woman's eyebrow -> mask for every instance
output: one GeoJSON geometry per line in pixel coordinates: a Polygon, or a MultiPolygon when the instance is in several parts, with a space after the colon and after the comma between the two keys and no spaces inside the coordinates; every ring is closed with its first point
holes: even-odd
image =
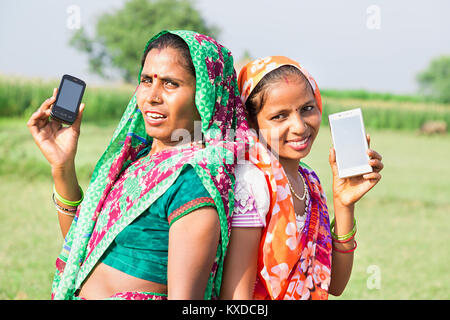
{"type": "MultiPolygon", "coordinates": [[[[157,77],[157,78],[162,80],[165,81],[173,81],[180,82],[180,83],[184,82],[184,81],[175,77],[166,75],[162,75],[158,74],[157,77]]],[[[152,79],[153,77],[153,75],[150,75],[146,73],[142,73],[141,76],[144,79],[152,79]]]]}
{"type": "Polygon", "coordinates": [[[185,82],[184,81],[180,79],[175,77],[162,75],[161,77],[158,73],[158,79],[160,79],[164,81],[173,81],[181,83],[185,82]]]}
{"type": "MultiPolygon", "coordinates": [[[[290,112],[292,109],[288,107],[284,106],[279,106],[278,108],[276,107],[273,108],[269,114],[276,114],[284,112],[290,112]]],[[[314,98],[306,102],[301,104],[299,107],[302,107],[313,104],[315,105],[316,101],[314,98]]]]}
{"type": "Polygon", "coordinates": [[[141,79],[142,78],[146,79],[153,78],[147,74],[142,73],[141,75],[141,79]]]}
{"type": "Polygon", "coordinates": [[[314,98],[302,104],[301,106],[306,106],[307,105],[314,104],[316,101],[314,98]]]}
{"type": "Polygon", "coordinates": [[[290,112],[291,110],[292,109],[285,107],[281,106],[277,108],[276,107],[271,110],[268,114],[271,115],[279,114],[285,112],[290,112]]]}

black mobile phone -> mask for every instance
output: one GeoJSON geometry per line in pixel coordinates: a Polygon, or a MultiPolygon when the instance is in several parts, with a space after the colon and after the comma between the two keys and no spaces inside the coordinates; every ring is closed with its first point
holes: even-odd
{"type": "Polygon", "coordinates": [[[84,81],[73,76],[65,74],[62,78],[58,91],[55,102],[52,108],[51,113],[51,117],[56,120],[64,123],[70,125],[72,125],[78,116],[79,108],[85,90],[86,84],[84,81]]]}

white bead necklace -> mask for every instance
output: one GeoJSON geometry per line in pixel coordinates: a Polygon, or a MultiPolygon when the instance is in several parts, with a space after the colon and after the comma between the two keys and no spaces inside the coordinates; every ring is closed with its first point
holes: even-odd
{"type": "Polygon", "coordinates": [[[309,204],[309,194],[307,186],[305,180],[299,171],[298,173],[303,182],[304,189],[304,193],[302,197],[298,196],[295,192],[289,180],[289,178],[287,178],[288,182],[288,184],[292,193],[298,200],[303,201],[306,197],[305,205],[305,209],[304,214],[300,215],[296,213],[296,218],[297,230],[300,231],[304,226],[306,218],[306,216],[309,204]]]}
{"type": "Polygon", "coordinates": [[[298,174],[302,180],[303,181],[304,189],[304,193],[302,197],[298,196],[295,192],[289,180],[289,178],[287,178],[290,189],[293,194],[298,200],[303,201],[305,198],[308,192],[307,190],[306,183],[302,175],[301,175],[299,171],[298,174]]]}

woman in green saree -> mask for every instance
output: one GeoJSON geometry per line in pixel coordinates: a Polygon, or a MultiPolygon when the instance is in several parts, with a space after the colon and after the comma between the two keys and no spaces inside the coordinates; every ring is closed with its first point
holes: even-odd
{"type": "Polygon", "coordinates": [[[234,169],[240,145],[237,138],[248,129],[238,90],[231,52],[209,37],[189,31],[162,31],[147,43],[139,78],[139,84],[106,150],[98,162],[82,202],[78,201],[83,195],[77,181],[74,162],[84,104],[76,122],[68,128],[48,118],[57,91],[30,118],[28,125],[35,141],[51,165],[54,182],[54,199],[65,241],[56,263],[57,267],[52,288],[52,299],[101,299],[108,298],[131,299],[206,299],[217,298],[219,294],[224,260],[229,239],[231,218],[234,204],[234,169]],[[194,131],[196,120],[200,123],[202,140],[194,131]]]}

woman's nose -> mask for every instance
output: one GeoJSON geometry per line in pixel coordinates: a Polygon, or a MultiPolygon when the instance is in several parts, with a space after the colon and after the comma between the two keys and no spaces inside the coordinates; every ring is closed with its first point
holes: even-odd
{"type": "Polygon", "coordinates": [[[295,114],[295,116],[292,116],[290,126],[290,128],[293,133],[301,135],[302,134],[306,131],[307,127],[306,123],[302,117],[298,114],[295,114]]]}
{"type": "Polygon", "coordinates": [[[162,97],[161,82],[156,79],[154,79],[151,87],[147,93],[147,95],[146,99],[148,103],[153,104],[158,104],[162,103],[162,97]]]}

